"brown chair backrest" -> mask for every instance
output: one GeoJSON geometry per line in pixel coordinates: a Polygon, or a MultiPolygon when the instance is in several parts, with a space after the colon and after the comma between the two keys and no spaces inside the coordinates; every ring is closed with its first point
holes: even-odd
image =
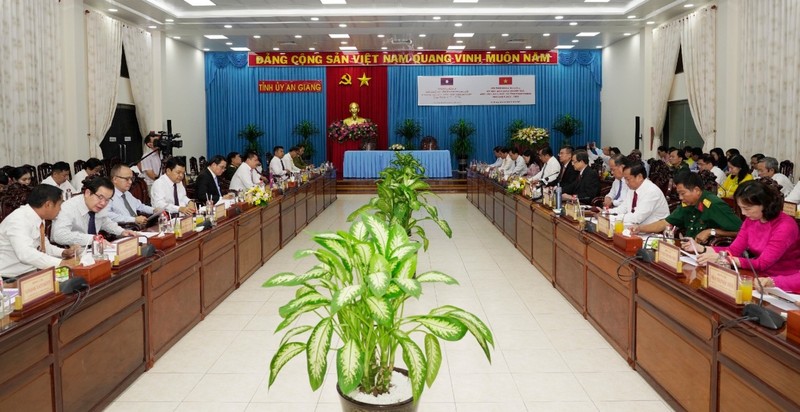
{"type": "Polygon", "coordinates": [[[83,170],[85,163],[85,161],[81,160],[76,160],[73,164],[74,169],[74,173],[76,173],[76,175],[79,171],[83,170]]]}
{"type": "Polygon", "coordinates": [[[779,171],[790,179],[790,181],[794,182],[793,172],[793,168],[794,166],[792,161],[788,160],[785,160],[779,163],[779,171]]]}
{"type": "Polygon", "coordinates": [[[27,203],[27,198],[32,190],[32,186],[22,185],[14,183],[9,185],[0,197],[0,220],[2,220],[19,207],[27,203]]]}
{"type": "Polygon", "coordinates": [[[148,189],[146,182],[142,179],[137,177],[134,180],[129,191],[132,195],[146,205],[150,205],[150,201],[148,189]]]}
{"type": "Polygon", "coordinates": [[[189,173],[187,174],[195,175],[199,174],[198,173],[198,163],[196,158],[194,157],[190,157],[189,160],[189,173]]]}
{"type": "Polygon", "coordinates": [[[43,180],[50,176],[52,172],[52,167],[54,166],[50,163],[48,163],[44,162],[37,166],[37,169],[40,179],[43,180]]]}
{"type": "Polygon", "coordinates": [[[198,164],[199,170],[205,170],[208,166],[208,162],[205,156],[200,156],[198,159],[198,164]]]}
{"type": "Polygon", "coordinates": [[[435,137],[431,136],[425,136],[421,141],[421,150],[437,150],[438,148],[438,143],[435,137]]]}

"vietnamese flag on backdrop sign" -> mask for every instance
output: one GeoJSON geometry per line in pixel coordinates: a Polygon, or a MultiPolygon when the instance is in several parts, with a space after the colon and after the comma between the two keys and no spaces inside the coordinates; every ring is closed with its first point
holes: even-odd
{"type": "Polygon", "coordinates": [[[502,85],[512,85],[512,77],[499,77],[499,84],[502,85]]]}
{"type": "MultiPolygon", "coordinates": [[[[352,101],[360,105],[360,116],[369,119],[377,125],[378,132],[377,149],[385,150],[388,146],[388,133],[394,126],[388,124],[388,83],[386,66],[350,66],[346,67],[326,67],[326,97],[327,123],[325,127],[338,120],[342,120],[350,116],[349,105],[352,101]]],[[[341,143],[326,138],[327,159],[331,161],[339,172],[339,177],[342,178],[344,151],[349,150],[358,150],[360,145],[352,142],[341,143]]]]}

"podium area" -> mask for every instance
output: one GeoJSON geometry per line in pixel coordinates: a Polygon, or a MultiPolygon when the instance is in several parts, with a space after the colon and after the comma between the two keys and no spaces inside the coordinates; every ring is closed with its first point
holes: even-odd
{"type": "MultiPolygon", "coordinates": [[[[389,150],[349,150],[344,153],[343,175],[345,179],[359,178],[378,178],[381,171],[388,167],[391,161],[395,159],[395,151],[389,150]]],[[[430,178],[451,178],[453,174],[450,152],[449,150],[413,150],[409,151],[401,151],[401,153],[410,154],[420,161],[425,169],[425,174],[430,178]]]]}

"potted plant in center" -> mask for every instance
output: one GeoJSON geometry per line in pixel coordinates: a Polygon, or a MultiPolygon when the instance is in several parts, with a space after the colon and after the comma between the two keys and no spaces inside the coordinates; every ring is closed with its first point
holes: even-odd
{"type": "Polygon", "coordinates": [[[571,143],[571,139],[573,136],[581,134],[583,125],[581,120],[578,119],[569,114],[565,114],[556,119],[552,127],[555,130],[559,132],[564,136],[563,145],[567,145],[571,143]]]}
{"type": "Polygon", "coordinates": [[[471,136],[475,133],[476,129],[474,125],[462,119],[450,126],[449,132],[457,137],[455,140],[452,147],[458,163],[459,172],[466,172],[467,161],[473,150],[473,145],[470,139],[471,136]]]}
{"type": "Polygon", "coordinates": [[[395,131],[396,135],[402,137],[405,141],[405,150],[413,150],[414,144],[414,140],[420,136],[422,132],[422,128],[420,124],[416,121],[410,118],[406,119],[398,125],[395,131]]]}
{"type": "Polygon", "coordinates": [[[263,131],[257,124],[249,123],[239,132],[238,136],[246,140],[247,142],[245,146],[245,153],[252,151],[260,155],[262,154],[261,147],[259,142],[259,138],[264,135],[263,131]]]}
{"type": "Polygon", "coordinates": [[[302,120],[293,128],[293,133],[301,137],[300,145],[304,146],[305,150],[303,156],[305,161],[308,163],[315,152],[313,144],[310,140],[311,136],[318,134],[319,130],[313,123],[307,120],[302,120]]]}

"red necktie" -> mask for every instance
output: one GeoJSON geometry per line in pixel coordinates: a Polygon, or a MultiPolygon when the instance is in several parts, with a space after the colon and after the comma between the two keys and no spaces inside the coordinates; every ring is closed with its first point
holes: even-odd
{"type": "Polygon", "coordinates": [[[635,212],[635,210],[637,203],[638,197],[638,193],[635,191],[634,190],[632,202],[631,212],[635,212]]]}

